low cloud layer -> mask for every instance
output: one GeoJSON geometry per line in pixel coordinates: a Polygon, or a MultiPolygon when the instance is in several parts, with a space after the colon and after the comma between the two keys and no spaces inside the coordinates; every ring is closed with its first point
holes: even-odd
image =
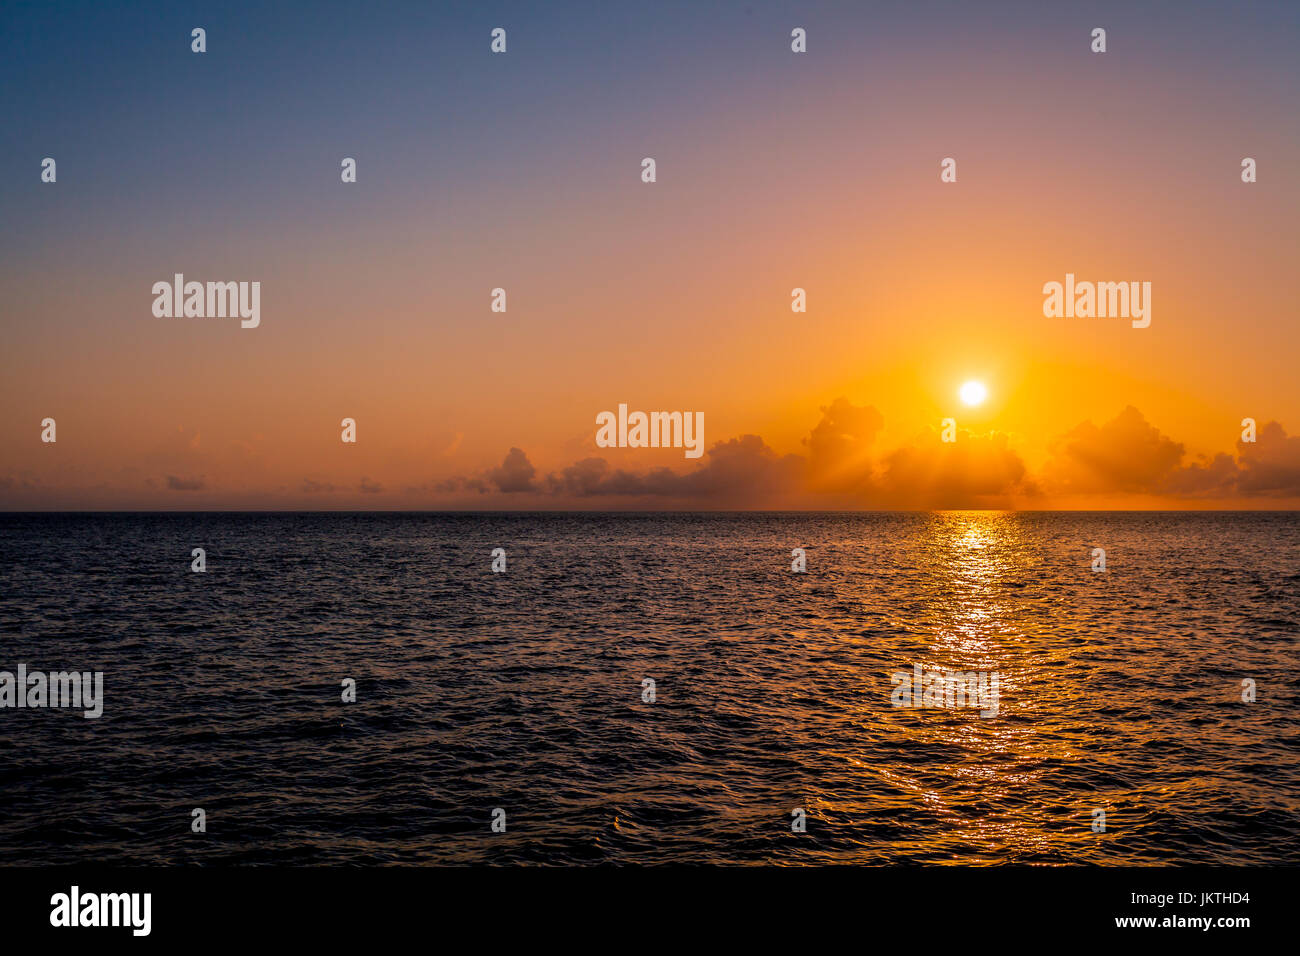
{"type": "Polygon", "coordinates": [[[1300,436],[1288,437],[1280,424],[1269,421],[1260,431],[1254,444],[1237,441],[1237,487],[1238,494],[1288,497],[1300,494],[1300,436]]]}
{"type": "Polygon", "coordinates": [[[885,471],[882,484],[885,495],[891,503],[905,502],[920,507],[964,507],[990,503],[995,499],[1037,495],[1037,488],[1027,477],[1027,467],[1019,455],[1010,449],[1007,435],[994,432],[983,434],[961,432],[956,442],[944,443],[936,430],[914,443],[896,449],[885,456],[885,471]]]}
{"type": "Polygon", "coordinates": [[[151,460],[106,479],[82,464],[64,465],[58,483],[22,470],[0,474],[0,493],[9,507],[139,507],[163,494],[168,501],[213,507],[265,507],[268,499],[283,507],[438,507],[649,509],[851,509],[1215,507],[1300,507],[1300,436],[1290,436],[1276,420],[1261,423],[1254,442],[1237,440],[1231,452],[1197,456],[1130,405],[1108,419],[1080,422],[1046,441],[1032,467],[1012,434],[958,430],[955,442],[944,442],[935,428],[886,442],[885,419],[878,409],[838,398],[822,409],[794,453],[779,452],[754,433],[715,442],[697,462],[663,457],[664,466],[636,467],[646,453],[613,450],[583,457],[554,469],[539,467],[523,447],[510,447],[498,464],[470,474],[420,481],[416,469],[396,478],[374,460],[350,476],[316,472],[270,484],[260,436],[217,452],[205,450],[196,430],[178,429],[151,460]],[[122,487],[140,488],[147,498],[131,497],[122,487]]]}
{"type": "Polygon", "coordinates": [[[1136,408],[1128,406],[1114,419],[1099,427],[1088,421],[1077,426],[1051,444],[1052,457],[1043,471],[1048,486],[1065,494],[1128,493],[1150,493],[1165,488],[1179,469],[1184,453],[1184,447],[1165,436],[1147,422],[1136,408]]]}
{"type": "Polygon", "coordinates": [[[1129,405],[1115,418],[1099,427],[1087,421],[1064,435],[1052,445],[1052,457],[1043,471],[1045,483],[1052,492],[1063,494],[1103,494],[1124,493],[1209,498],[1244,497],[1300,497],[1300,437],[1288,437],[1279,422],[1269,422],[1259,430],[1256,442],[1237,441],[1235,457],[1224,453],[1187,461],[1184,446],[1159,432],[1136,408],[1129,405]]]}
{"type": "Polygon", "coordinates": [[[613,468],[602,458],[588,458],[547,477],[545,486],[549,492],[581,497],[636,496],[731,500],[741,506],[785,494],[797,486],[805,465],[803,459],[795,455],[779,456],[756,435],[746,435],[713,445],[700,467],[682,474],[663,467],[642,473],[613,468]]]}
{"type": "Polygon", "coordinates": [[[511,448],[500,465],[475,476],[451,478],[434,484],[442,494],[523,495],[569,499],[637,502],[724,508],[769,507],[822,507],[944,508],[1021,506],[1050,498],[1139,495],[1202,499],[1246,497],[1300,497],[1300,437],[1289,437],[1276,421],[1264,425],[1255,443],[1238,442],[1235,454],[1189,460],[1184,445],[1163,434],[1131,405],[1104,423],[1082,422],[1050,443],[1050,457],[1038,475],[1032,473],[1005,433],[959,431],[956,442],[943,442],[938,430],[930,430],[887,452],[876,447],[885,422],[879,410],[840,399],[821,409],[822,416],[802,443],[804,454],[778,454],[758,435],[746,435],[713,444],[696,468],[682,472],[663,467],[640,471],[616,467],[603,457],[589,457],[543,476],[521,448],[511,448]]]}

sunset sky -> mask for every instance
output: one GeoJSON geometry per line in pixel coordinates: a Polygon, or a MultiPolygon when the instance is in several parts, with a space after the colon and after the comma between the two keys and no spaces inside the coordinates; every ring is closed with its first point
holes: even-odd
{"type": "Polygon", "coordinates": [[[1,509],[448,508],[1291,508],[1300,506],[1300,332],[1296,288],[1300,153],[1300,5],[1293,3],[1011,4],[656,3],[612,12],[597,4],[139,4],[124,12],[91,4],[7,4],[0,18],[0,71],[7,102],[0,127],[1,509]],[[706,455],[595,446],[595,416],[618,408],[704,412],[706,455]],[[180,272],[193,281],[261,281],[261,326],[242,330],[237,319],[155,318],[151,286],[180,272]],[[1150,328],[1119,318],[1044,318],[1044,282],[1080,279],[1152,283],[1150,328]],[[983,405],[963,405],[957,389],[971,379],[988,387],[983,405]],[[357,159],[358,182],[340,183],[341,158],[357,159]],[[492,55],[489,32],[507,29],[508,53],[492,55]],[[207,53],[190,53],[191,28],[207,29],[207,53]],[[807,29],[808,53],[791,53],[790,30],[807,29]],[[1107,53],[1089,52],[1092,28],[1107,29],[1107,53]],[[957,183],[939,182],[942,158],[957,159],[957,183]],[[508,312],[489,311],[492,288],[507,289],[508,312]],[[656,158],[657,183],[641,183],[641,158],[656,158]],[[792,288],[807,289],[808,312],[791,313],[792,288]],[[357,420],[358,443],[339,441],[344,417],[357,420]],[[1241,182],[1242,158],[1258,161],[1258,183],[1241,182]],[[57,183],[40,182],[42,158],[57,160],[57,183]],[[1258,442],[1239,443],[1245,417],[1258,422],[1258,442]],[[939,442],[945,417],[957,419],[958,441],[939,442]],[[43,418],[57,420],[57,443],[41,442],[43,418]]]}

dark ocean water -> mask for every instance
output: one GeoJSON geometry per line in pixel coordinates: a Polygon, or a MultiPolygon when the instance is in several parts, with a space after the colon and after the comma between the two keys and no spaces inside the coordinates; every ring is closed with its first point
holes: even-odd
{"type": "Polygon", "coordinates": [[[931,514],[520,515],[348,514],[0,515],[0,670],[103,670],[106,702],[98,721],[69,710],[0,710],[0,862],[245,863],[1248,863],[1300,863],[1300,726],[1295,683],[1300,666],[1300,516],[1293,514],[931,514]],[[891,707],[891,673],[918,665],[999,672],[1000,713],[891,707]],[[807,573],[789,571],[793,547],[807,549],[807,573]],[[207,573],[190,572],[193,547],[206,548],[207,573]],[[192,808],[206,810],[208,833],[191,833],[192,808]],[[507,572],[491,573],[491,550],[507,549],[507,572]],[[358,702],[340,702],[342,679],[356,679],[358,702]],[[1092,548],[1106,549],[1107,572],[1090,570],[1092,548]],[[807,833],[791,833],[793,808],[806,810],[807,833]],[[490,831],[492,809],[506,810],[506,833],[490,831]],[[1258,700],[1241,701],[1241,679],[1257,681],[1258,700]],[[642,679],[656,681],[656,701],[642,702],[642,679]],[[1091,831],[1095,808],[1106,811],[1106,833],[1091,831]]]}

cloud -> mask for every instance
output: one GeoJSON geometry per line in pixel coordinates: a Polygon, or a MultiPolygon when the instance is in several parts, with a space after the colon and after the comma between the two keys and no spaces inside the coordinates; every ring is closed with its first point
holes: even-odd
{"type": "Polygon", "coordinates": [[[1029,479],[1027,468],[1020,455],[1010,448],[1007,435],[999,433],[978,434],[962,430],[954,442],[942,442],[939,431],[931,430],[912,444],[896,449],[885,456],[882,489],[889,503],[944,508],[970,507],[991,504],[993,499],[1037,494],[1037,486],[1029,479]]]}
{"type": "Polygon", "coordinates": [[[1209,497],[1224,497],[1232,495],[1236,490],[1240,472],[1236,461],[1228,453],[1218,453],[1212,460],[1200,455],[1197,461],[1177,469],[1168,476],[1161,490],[1174,495],[1209,497]]]}
{"type": "Polygon", "coordinates": [[[1300,497],[1300,436],[1288,437],[1282,426],[1274,420],[1258,431],[1256,443],[1238,442],[1238,491],[1243,495],[1300,497]]]}
{"type": "Polygon", "coordinates": [[[1055,441],[1050,447],[1051,457],[1044,469],[1044,480],[1052,490],[1063,494],[1128,493],[1157,493],[1173,485],[1184,453],[1184,446],[1163,435],[1133,406],[1127,406],[1112,420],[1099,427],[1089,421],[1082,423],[1055,441]]]}
{"type": "Polygon", "coordinates": [[[750,434],[715,444],[707,453],[704,465],[680,477],[680,486],[686,497],[717,500],[722,499],[727,503],[747,503],[786,494],[798,488],[805,469],[804,459],[796,455],[780,456],[758,436],[750,434]]]}
{"type": "Polygon", "coordinates": [[[687,473],[678,473],[666,468],[658,468],[641,474],[614,468],[603,458],[586,458],[546,478],[546,487],[550,492],[578,497],[616,496],[667,497],[711,502],[723,506],[749,504],[778,498],[798,490],[804,467],[804,460],[798,455],[779,456],[756,435],[747,435],[716,444],[706,454],[702,465],[687,473]]]}
{"type": "Polygon", "coordinates": [[[1184,446],[1162,434],[1131,406],[1099,428],[1088,421],[1076,427],[1053,446],[1053,456],[1043,472],[1054,490],[1078,494],[1117,492],[1208,498],[1251,497],[1300,497],[1300,437],[1288,437],[1280,424],[1272,420],[1259,430],[1256,443],[1236,442],[1237,458],[1223,452],[1184,463],[1184,446]]]}
{"type": "Polygon", "coordinates": [[[326,482],[319,482],[305,477],[302,483],[301,488],[302,492],[309,494],[332,493],[335,491],[335,487],[332,483],[326,482]]]}
{"type": "Polygon", "coordinates": [[[508,451],[500,466],[488,469],[477,476],[457,476],[433,482],[433,491],[442,494],[454,494],[468,492],[486,494],[494,490],[503,493],[518,493],[535,492],[541,490],[535,481],[536,468],[529,460],[525,452],[515,446],[508,451]]]}
{"type": "Polygon", "coordinates": [[[532,492],[538,490],[533,480],[536,473],[536,469],[522,450],[512,446],[503,461],[502,465],[487,472],[486,479],[502,493],[532,492]]]}
{"type": "Polygon", "coordinates": [[[203,477],[195,478],[182,478],[172,475],[166,475],[166,485],[169,490],[176,491],[195,491],[202,490],[205,486],[205,482],[203,477]]]}
{"type": "Polygon", "coordinates": [[[382,484],[371,482],[368,477],[362,476],[358,490],[362,493],[367,494],[378,494],[383,492],[383,488],[382,484]]]}
{"type": "Polygon", "coordinates": [[[808,474],[811,487],[817,490],[844,493],[870,491],[873,474],[871,458],[874,442],[884,423],[883,415],[872,406],[855,406],[846,399],[837,397],[830,406],[821,407],[822,418],[802,444],[808,448],[808,474]]]}

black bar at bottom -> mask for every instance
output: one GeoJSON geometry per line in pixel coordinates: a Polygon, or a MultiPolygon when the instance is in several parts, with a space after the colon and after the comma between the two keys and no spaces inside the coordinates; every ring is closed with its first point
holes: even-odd
{"type": "Polygon", "coordinates": [[[240,941],[307,943],[379,942],[451,932],[464,944],[560,940],[614,947],[675,946],[710,939],[727,943],[846,938],[866,943],[884,939],[912,940],[922,946],[978,945],[1022,933],[1047,933],[1064,940],[1124,939],[1180,945],[1193,938],[1230,945],[1285,931],[1297,883],[1296,868],[1207,867],[1132,869],[1054,868],[645,868],[631,867],[487,869],[403,868],[218,868],[120,869],[88,867],[0,868],[0,922],[7,942],[32,937],[93,945],[113,939],[134,944],[240,941]],[[149,893],[148,934],[143,936],[143,897],[103,899],[102,894],[149,893]],[[51,918],[65,923],[101,920],[117,917],[121,926],[53,926],[51,918]],[[81,912],[71,917],[74,885],[81,912]]]}

